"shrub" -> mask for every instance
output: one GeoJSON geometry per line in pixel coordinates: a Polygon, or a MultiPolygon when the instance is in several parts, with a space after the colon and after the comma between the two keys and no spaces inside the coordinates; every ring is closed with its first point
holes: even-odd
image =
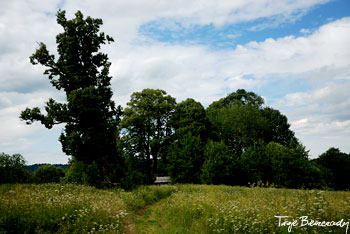
{"type": "Polygon", "coordinates": [[[76,183],[81,184],[92,185],[96,187],[101,187],[103,183],[103,179],[101,176],[100,171],[96,162],[92,162],[92,164],[86,164],[81,161],[73,160],[72,160],[68,169],[65,176],[64,181],[70,183],[76,183]]]}
{"type": "Polygon", "coordinates": [[[65,175],[65,174],[62,168],[56,167],[52,165],[43,165],[36,170],[34,175],[35,177],[35,181],[38,183],[55,183],[60,182],[60,178],[64,177],[65,175]]]}

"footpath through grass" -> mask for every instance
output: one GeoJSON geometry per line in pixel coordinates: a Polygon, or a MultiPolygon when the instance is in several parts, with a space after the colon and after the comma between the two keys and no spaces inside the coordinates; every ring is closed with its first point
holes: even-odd
{"type": "Polygon", "coordinates": [[[157,233],[162,234],[169,233],[169,226],[170,224],[164,215],[164,210],[166,203],[166,199],[161,199],[161,200],[139,211],[137,215],[134,218],[134,222],[133,220],[134,225],[130,231],[129,229],[129,233],[138,233],[142,234],[153,233],[157,233]]]}
{"type": "Polygon", "coordinates": [[[136,233],[250,233],[346,233],[350,219],[350,192],[337,192],[313,190],[301,190],[266,188],[254,188],[223,186],[193,185],[177,185],[178,191],[168,197],[144,210],[144,215],[136,218],[134,222],[136,233]],[[289,216],[280,220],[275,216],[289,216]]]}
{"type": "Polygon", "coordinates": [[[15,185],[0,185],[0,233],[124,233],[128,231],[130,223],[130,219],[136,215],[137,211],[159,200],[168,196],[173,192],[176,191],[176,187],[172,186],[165,188],[154,186],[141,186],[137,189],[131,192],[126,192],[120,189],[102,190],[87,186],[67,184],[65,185],[56,184],[24,185],[19,184],[15,185]]]}
{"type": "Polygon", "coordinates": [[[288,229],[293,233],[346,233],[350,219],[350,192],[337,192],[313,190],[301,190],[266,188],[254,188],[223,186],[195,185],[182,185],[158,187],[154,186],[142,186],[131,192],[116,189],[106,190],[101,190],[86,186],[74,185],[44,184],[46,185],[0,185],[0,233],[156,233],[289,233],[288,229]],[[324,221],[331,225],[324,227],[317,225],[316,220],[320,224],[324,221]],[[275,216],[288,216],[288,219],[279,219],[275,216]]]}

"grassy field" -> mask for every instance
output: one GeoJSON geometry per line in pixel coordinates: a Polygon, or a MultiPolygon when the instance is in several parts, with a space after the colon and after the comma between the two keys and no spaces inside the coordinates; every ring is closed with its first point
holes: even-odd
{"type": "Polygon", "coordinates": [[[115,189],[101,190],[86,186],[76,185],[46,184],[42,185],[0,185],[0,233],[288,233],[288,229],[293,233],[346,233],[347,224],[350,220],[350,192],[338,192],[311,190],[299,190],[268,188],[256,188],[198,185],[179,185],[159,187],[153,186],[142,186],[131,192],[115,189]],[[320,221],[316,226],[311,220],[320,221]],[[274,216],[289,216],[280,219],[274,216]]]}

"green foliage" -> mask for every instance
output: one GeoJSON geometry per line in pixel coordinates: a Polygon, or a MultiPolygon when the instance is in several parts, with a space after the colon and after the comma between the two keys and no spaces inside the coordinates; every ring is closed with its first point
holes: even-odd
{"type": "Polygon", "coordinates": [[[96,162],[92,162],[91,164],[86,164],[82,161],[72,160],[65,176],[64,181],[68,183],[76,183],[80,184],[93,185],[97,187],[101,187],[105,184],[102,183],[104,182],[102,177],[101,179],[101,174],[99,170],[100,170],[96,162]]]}
{"type": "Polygon", "coordinates": [[[343,190],[350,189],[350,155],[342,152],[336,148],[330,148],[324,153],[319,156],[315,161],[316,165],[321,169],[322,177],[325,181],[327,186],[334,189],[339,190],[343,190]]]}
{"type": "Polygon", "coordinates": [[[266,143],[273,142],[279,143],[288,147],[291,144],[298,144],[298,140],[294,137],[294,132],[290,130],[290,125],[287,118],[278,111],[271,108],[262,106],[264,102],[263,99],[252,92],[248,92],[240,89],[217,101],[212,103],[207,109],[207,114],[213,127],[212,138],[218,140],[223,140],[228,147],[237,155],[240,156],[248,147],[253,146],[256,142],[263,141],[266,143]]]}
{"type": "Polygon", "coordinates": [[[35,181],[38,183],[56,183],[60,182],[61,178],[63,178],[65,175],[64,171],[62,168],[56,167],[52,165],[43,165],[36,170],[34,174],[35,178],[35,181]]]}
{"type": "Polygon", "coordinates": [[[169,161],[170,163],[169,168],[169,172],[171,179],[173,183],[199,183],[200,181],[201,167],[204,161],[204,156],[203,151],[204,145],[199,136],[192,136],[191,134],[187,134],[178,140],[174,142],[171,146],[169,157],[169,161]]]}
{"type": "Polygon", "coordinates": [[[273,182],[273,174],[271,170],[272,165],[271,164],[271,160],[270,156],[265,154],[265,147],[263,143],[259,142],[248,148],[242,155],[240,159],[240,162],[243,168],[244,174],[246,179],[245,183],[261,181],[266,181],[273,182]]]}
{"type": "Polygon", "coordinates": [[[264,102],[262,98],[252,92],[247,92],[239,88],[237,91],[230,94],[218,101],[214,101],[207,109],[207,115],[213,127],[213,133],[211,133],[213,139],[220,141],[224,141],[225,143],[233,153],[239,157],[248,147],[253,145],[256,142],[263,137],[267,127],[267,122],[262,113],[262,106],[264,102]]]}
{"type": "MultiPolygon", "coordinates": [[[[34,172],[40,167],[44,165],[49,165],[46,163],[40,163],[38,164],[26,165],[26,169],[29,171],[34,172]]],[[[68,164],[50,164],[56,167],[59,167],[63,169],[64,170],[66,170],[68,168],[68,164]]]]}
{"type": "Polygon", "coordinates": [[[303,186],[307,186],[309,182],[306,177],[308,171],[310,167],[307,154],[303,146],[299,145],[293,148],[288,148],[278,143],[270,142],[265,148],[265,154],[271,156],[271,164],[273,176],[274,180],[272,181],[276,184],[284,187],[295,188],[300,188],[303,186]]]}
{"type": "Polygon", "coordinates": [[[25,161],[22,155],[18,154],[9,155],[1,152],[0,157],[0,184],[7,183],[21,183],[30,182],[32,179],[32,174],[25,169],[25,161]]]}
{"type": "Polygon", "coordinates": [[[171,125],[173,126],[175,133],[172,139],[172,143],[167,152],[168,155],[167,160],[169,160],[168,167],[168,171],[172,178],[172,181],[176,183],[200,183],[200,169],[204,161],[204,149],[205,143],[208,137],[207,134],[207,129],[209,122],[206,116],[205,110],[200,103],[188,98],[184,101],[177,104],[175,110],[173,118],[171,120],[171,125]]]}
{"type": "Polygon", "coordinates": [[[228,148],[224,142],[216,142],[209,140],[206,145],[204,150],[205,162],[203,163],[201,175],[201,182],[207,184],[238,184],[239,182],[237,177],[239,177],[240,173],[237,157],[231,154],[228,148]]]}
{"type": "Polygon", "coordinates": [[[58,57],[57,61],[48,51],[44,43],[40,43],[39,47],[29,59],[33,65],[40,64],[48,68],[43,73],[48,76],[51,83],[56,89],[65,91],[67,103],[59,103],[52,99],[47,102],[45,108],[46,114],[42,114],[39,108],[25,109],[19,117],[28,124],[39,121],[49,129],[54,125],[64,123],[65,127],[60,137],[63,151],[79,161],[89,164],[96,161],[101,173],[103,167],[103,176],[108,176],[111,170],[110,166],[118,162],[116,151],[116,142],[115,137],[119,120],[120,108],[116,108],[112,98],[113,94],[110,85],[109,68],[111,64],[108,60],[108,56],[100,52],[101,44],[113,42],[112,38],[99,31],[103,20],[89,17],[84,19],[83,15],[79,10],[75,15],[75,19],[67,20],[65,16],[65,11],[58,11],[57,16],[57,23],[62,26],[63,32],[56,36],[58,57]]]}
{"type": "Polygon", "coordinates": [[[126,170],[124,175],[120,181],[120,186],[124,189],[129,191],[136,188],[138,186],[143,184],[147,184],[147,182],[145,176],[146,172],[141,170],[139,170],[143,168],[142,161],[138,158],[134,156],[124,154],[124,158],[125,166],[126,170]]]}
{"type": "Polygon", "coordinates": [[[254,106],[260,108],[264,103],[264,102],[263,98],[252,92],[248,92],[243,89],[239,89],[235,92],[233,92],[227,95],[226,97],[214,102],[210,105],[208,109],[217,109],[228,108],[234,105],[243,105],[254,106]]]}
{"type": "Polygon", "coordinates": [[[216,138],[225,142],[225,143],[233,153],[239,156],[250,146],[259,140],[263,138],[265,130],[266,130],[267,122],[262,116],[261,111],[257,106],[253,105],[243,105],[239,103],[234,104],[226,108],[217,109],[209,107],[208,110],[208,116],[212,123],[215,129],[216,133],[216,138]]]}
{"type": "MultiPolygon", "coordinates": [[[[230,159],[223,160],[224,156],[210,156],[219,159],[208,161],[204,164],[202,178],[207,183],[217,183],[210,180],[210,177],[220,176],[227,171],[222,168],[215,173],[213,168],[221,164],[231,168],[231,183],[225,182],[225,184],[246,184],[247,182],[268,181],[275,183],[279,186],[296,188],[302,186],[312,187],[321,182],[318,171],[309,163],[307,153],[304,148],[298,141],[290,127],[287,117],[281,114],[280,112],[269,107],[263,107],[264,102],[263,99],[254,93],[243,90],[238,90],[215,102],[208,107],[206,112],[211,124],[211,128],[210,137],[216,141],[223,141],[230,151],[231,156],[225,157],[230,159]]],[[[210,153],[206,147],[205,153],[210,153]]]]}
{"type": "Polygon", "coordinates": [[[71,161],[69,166],[65,174],[65,179],[64,177],[65,182],[72,183],[84,184],[87,183],[86,178],[86,174],[85,170],[86,166],[83,162],[75,160],[71,161]]]}
{"type": "Polygon", "coordinates": [[[296,188],[305,187],[309,187],[313,182],[309,176],[309,172],[311,169],[311,165],[307,157],[307,153],[302,145],[300,145],[294,148],[288,148],[278,143],[272,142],[266,145],[261,143],[248,148],[246,152],[242,155],[241,164],[244,168],[248,182],[255,182],[260,181],[273,183],[278,186],[283,187],[296,188]]]}
{"type": "Polygon", "coordinates": [[[265,120],[266,118],[266,123],[265,121],[266,127],[264,133],[263,138],[266,143],[273,142],[275,142],[283,145],[288,147],[291,143],[292,144],[298,145],[298,141],[294,134],[294,132],[290,129],[290,125],[286,116],[282,115],[278,110],[275,110],[269,107],[267,107],[262,109],[262,115],[265,120]]]}
{"type": "Polygon", "coordinates": [[[131,95],[131,99],[124,111],[121,126],[126,130],[124,139],[126,142],[126,153],[132,157],[136,156],[143,164],[141,169],[145,174],[146,182],[150,184],[157,173],[159,153],[164,145],[166,145],[167,139],[172,133],[169,122],[172,117],[176,103],[175,99],[162,90],[146,89],[140,92],[135,92],[131,95]]]}
{"type": "Polygon", "coordinates": [[[189,133],[190,133],[194,136],[200,136],[204,141],[207,137],[207,131],[209,120],[207,119],[205,110],[203,106],[198,102],[193,99],[189,98],[182,102],[177,104],[175,110],[173,118],[171,119],[171,123],[175,131],[175,138],[177,139],[189,133]]]}

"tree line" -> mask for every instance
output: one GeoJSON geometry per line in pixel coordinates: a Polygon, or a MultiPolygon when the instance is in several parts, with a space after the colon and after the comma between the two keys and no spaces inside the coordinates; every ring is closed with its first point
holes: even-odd
{"type": "Polygon", "coordinates": [[[70,165],[65,174],[65,181],[91,184],[97,186],[112,184],[118,184],[125,188],[131,188],[139,184],[151,184],[156,176],[170,175],[173,183],[193,183],[245,185],[249,182],[263,181],[281,187],[300,188],[329,187],[337,189],[349,189],[349,177],[347,173],[339,175],[339,168],[335,169],[338,162],[343,165],[342,170],[349,170],[349,155],[332,148],[315,160],[309,161],[308,153],[290,128],[287,118],[277,110],[264,105],[264,100],[255,93],[239,89],[216,101],[204,108],[200,102],[190,98],[178,103],[175,98],[160,89],[147,89],[133,93],[125,108],[116,105],[112,99],[111,78],[109,74],[110,63],[107,54],[100,52],[101,45],[113,42],[113,38],[100,31],[102,19],[85,18],[79,10],[73,19],[67,20],[64,11],[58,11],[57,16],[57,23],[62,26],[63,32],[58,34],[56,38],[58,58],[48,52],[45,43],[40,43],[38,49],[30,58],[32,65],[41,64],[47,68],[44,73],[56,89],[65,91],[66,103],[60,103],[52,99],[47,100],[44,114],[38,107],[26,108],[19,117],[28,124],[38,121],[48,128],[56,124],[64,124],[64,129],[59,139],[63,152],[71,157],[70,165]]]}

